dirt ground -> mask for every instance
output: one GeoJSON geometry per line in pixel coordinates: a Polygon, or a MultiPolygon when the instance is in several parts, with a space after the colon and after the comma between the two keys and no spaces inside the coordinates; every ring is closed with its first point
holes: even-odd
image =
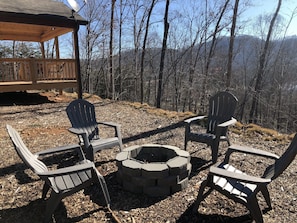
{"type": "MultiPolygon", "coordinates": [[[[34,93],[26,94],[20,93],[0,94],[0,222],[6,223],[17,222],[41,222],[45,207],[45,203],[41,198],[42,183],[36,175],[23,164],[17,155],[6,131],[6,124],[11,125],[20,133],[25,143],[32,152],[36,152],[52,147],[76,143],[78,139],[67,130],[70,126],[65,110],[69,102],[77,97],[72,94],[59,95],[54,92],[34,93]]],[[[118,148],[108,149],[96,154],[95,164],[100,173],[105,177],[111,197],[111,208],[115,216],[123,223],[150,223],[197,222],[201,223],[230,222],[252,222],[249,213],[245,207],[230,200],[216,192],[212,192],[201,204],[197,212],[192,214],[192,205],[196,198],[201,182],[205,179],[211,163],[211,156],[210,149],[199,143],[189,143],[187,150],[191,153],[192,169],[188,187],[167,197],[158,197],[154,198],[125,191],[118,183],[116,179],[117,166],[115,160],[115,155],[119,152],[118,148]]],[[[125,147],[138,144],[151,143],[168,144],[183,148],[184,144],[184,134],[183,119],[189,114],[185,114],[154,109],[146,105],[124,102],[104,100],[94,96],[84,95],[84,97],[96,106],[96,113],[98,121],[111,121],[121,124],[121,130],[125,147]]],[[[66,198],[65,198],[54,215],[54,222],[115,222],[112,216],[104,207],[104,200],[99,187],[93,186],[66,198]]],[[[284,173],[268,186],[272,202],[273,209],[263,214],[265,223],[291,223],[296,222],[297,216],[297,164],[296,159],[284,173]]],[[[279,134],[274,131],[253,129],[248,126],[238,125],[230,130],[230,137],[232,144],[249,145],[281,155],[290,143],[288,136],[279,134]]],[[[247,156],[235,156],[234,161],[251,173],[259,174],[269,162],[263,158],[257,159],[247,156]]],[[[227,143],[220,143],[219,160],[223,159],[227,147],[227,143]]],[[[263,197],[259,194],[259,200],[262,210],[266,207],[263,197]]],[[[110,133],[108,129],[103,129],[100,133],[106,136],[110,133]]],[[[57,159],[67,159],[63,156],[57,159]]]]}

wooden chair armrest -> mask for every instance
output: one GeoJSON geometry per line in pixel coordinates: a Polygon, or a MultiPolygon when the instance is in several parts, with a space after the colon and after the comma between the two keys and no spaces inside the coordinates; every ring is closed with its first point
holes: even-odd
{"type": "Polygon", "coordinates": [[[243,182],[257,184],[266,184],[272,182],[270,181],[272,180],[259,177],[257,177],[241,173],[237,173],[225,170],[226,169],[219,168],[215,166],[212,166],[211,165],[209,174],[219,176],[224,178],[237,180],[243,182]]]}

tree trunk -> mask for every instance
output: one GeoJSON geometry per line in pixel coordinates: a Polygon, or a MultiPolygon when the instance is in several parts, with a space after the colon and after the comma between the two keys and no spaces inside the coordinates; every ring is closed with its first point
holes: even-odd
{"type": "Polygon", "coordinates": [[[114,12],[115,4],[116,0],[112,0],[111,8],[111,12],[110,29],[110,34],[109,51],[109,74],[110,78],[108,96],[109,98],[114,99],[115,97],[115,87],[114,82],[113,65],[113,32],[114,16],[114,12]]]}
{"type": "Polygon", "coordinates": [[[239,4],[239,0],[235,0],[235,3],[233,13],[232,23],[230,37],[229,47],[228,56],[227,70],[226,77],[226,88],[229,89],[231,84],[232,67],[233,57],[233,52],[235,36],[236,23],[237,17],[238,8],[239,4]]]}
{"type": "Polygon", "coordinates": [[[146,50],[146,45],[148,33],[149,29],[150,19],[155,3],[156,0],[152,0],[151,5],[149,9],[148,15],[146,23],[145,33],[143,42],[142,51],[141,59],[140,76],[141,96],[141,103],[143,103],[144,99],[144,77],[143,79],[144,71],[144,61],[146,50]]]}
{"type": "Polygon", "coordinates": [[[156,102],[156,106],[157,108],[161,108],[161,99],[163,87],[162,85],[163,77],[164,64],[166,51],[167,45],[167,41],[169,26],[168,19],[168,15],[170,0],[166,0],[166,4],[164,20],[164,31],[162,47],[160,62],[160,66],[158,82],[158,89],[156,102]]]}
{"type": "Polygon", "coordinates": [[[271,21],[265,43],[264,47],[260,56],[259,63],[259,67],[257,73],[256,80],[253,97],[252,102],[252,104],[249,116],[249,121],[255,123],[257,123],[257,119],[259,106],[259,101],[263,83],[263,78],[265,69],[265,65],[267,61],[267,59],[268,49],[270,45],[270,41],[274,26],[277,17],[281,6],[282,0],[278,0],[278,5],[271,21]]]}
{"type": "MultiPolygon", "coordinates": [[[[226,0],[224,5],[221,11],[218,19],[216,23],[215,28],[212,35],[212,39],[210,49],[207,55],[206,51],[205,54],[205,64],[204,77],[202,85],[202,91],[200,103],[200,112],[198,113],[205,113],[205,106],[207,91],[206,92],[207,87],[208,79],[209,68],[212,58],[213,57],[217,41],[217,37],[218,33],[222,30],[221,23],[224,14],[226,10],[230,0],[226,0]]],[[[207,45],[205,40],[205,47],[207,45]]],[[[205,32],[205,35],[207,35],[207,32],[205,32]]],[[[207,19],[206,22],[207,23],[208,23],[207,19]]],[[[207,0],[206,3],[207,5],[207,0]]]]}
{"type": "Polygon", "coordinates": [[[122,32],[123,14],[123,7],[122,9],[123,4],[122,0],[120,0],[120,13],[119,36],[119,48],[118,67],[118,75],[119,79],[118,83],[119,89],[118,87],[119,99],[121,99],[122,91],[123,91],[122,88],[122,32]]]}

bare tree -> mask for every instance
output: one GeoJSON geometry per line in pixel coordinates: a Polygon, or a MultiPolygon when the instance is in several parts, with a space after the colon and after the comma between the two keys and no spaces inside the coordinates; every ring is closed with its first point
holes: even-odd
{"type": "MultiPolygon", "coordinates": [[[[269,127],[291,129],[297,125],[294,121],[294,117],[296,107],[293,102],[296,92],[297,81],[293,73],[297,69],[294,37],[289,39],[287,34],[279,38],[283,34],[284,24],[278,15],[273,28],[273,34],[267,47],[267,34],[271,25],[272,16],[262,16],[256,29],[250,32],[250,36],[237,35],[243,30],[248,28],[246,20],[239,24],[240,10],[244,10],[244,6],[248,6],[249,0],[230,0],[208,1],[187,0],[187,6],[176,9],[173,6],[167,14],[169,18],[166,23],[164,10],[152,5],[161,1],[157,0],[146,1],[142,0],[88,0],[88,5],[80,12],[89,22],[88,26],[80,28],[81,52],[84,90],[98,94],[103,97],[125,100],[137,100],[155,105],[167,109],[190,111],[197,113],[205,113],[207,96],[215,91],[231,87],[240,102],[237,118],[249,122],[252,106],[255,110],[253,117],[260,123],[269,127]],[[164,16],[164,33],[159,31],[162,20],[164,16]],[[253,100],[255,89],[258,89],[258,101],[253,100]],[[229,28],[229,38],[220,35],[229,28]],[[264,73],[260,76],[261,66],[264,73]]],[[[45,48],[44,55],[48,48],[50,56],[55,42],[51,41],[45,48]]],[[[172,5],[173,1],[163,1],[165,9],[165,3],[172,5]]],[[[62,50],[61,55],[66,51],[62,50]]]]}
{"type": "Polygon", "coordinates": [[[168,14],[170,2],[170,0],[166,0],[166,4],[164,18],[164,27],[163,40],[161,53],[160,64],[159,74],[158,81],[158,89],[156,103],[156,107],[159,108],[161,107],[161,101],[163,82],[163,77],[164,65],[165,57],[167,46],[167,40],[169,27],[168,18],[168,14]]]}
{"type": "Polygon", "coordinates": [[[231,82],[232,68],[233,56],[233,52],[235,36],[236,23],[238,10],[239,2],[239,0],[235,0],[235,3],[233,11],[232,24],[230,34],[229,48],[228,55],[228,59],[226,77],[226,88],[228,89],[230,86],[231,82]]]}
{"type": "MultiPolygon", "coordinates": [[[[205,113],[204,108],[205,110],[205,106],[207,91],[206,92],[207,87],[209,71],[211,61],[213,57],[217,41],[217,37],[220,32],[223,28],[225,28],[221,23],[223,19],[229,4],[230,0],[225,0],[225,1],[221,9],[218,13],[218,18],[216,22],[214,30],[212,33],[212,38],[209,49],[207,54],[206,46],[207,48],[206,40],[205,43],[205,60],[204,75],[202,87],[202,91],[200,105],[200,111],[201,113],[205,113]]],[[[206,1],[206,10],[207,8],[207,0],[206,1]]],[[[207,20],[206,23],[208,23],[207,20]]]]}
{"type": "Polygon", "coordinates": [[[83,78],[82,76],[83,88],[84,91],[97,94],[101,93],[101,96],[103,96],[102,91],[105,97],[107,95],[108,87],[105,80],[107,75],[108,67],[103,61],[105,56],[105,44],[109,26],[109,18],[106,16],[100,16],[103,14],[109,14],[108,10],[106,6],[108,0],[100,1],[92,0],[88,0],[86,5],[81,12],[83,16],[88,22],[87,27],[80,30],[80,45],[83,50],[80,50],[82,61],[81,59],[82,70],[83,78]]]}
{"type": "Polygon", "coordinates": [[[93,86],[90,84],[92,83],[91,78],[92,69],[91,65],[93,49],[99,35],[92,30],[91,26],[96,18],[96,11],[94,6],[94,2],[89,2],[86,13],[89,23],[87,24],[86,31],[86,45],[85,50],[86,58],[85,63],[86,63],[84,67],[85,69],[86,80],[84,85],[85,85],[88,92],[93,93],[93,86]]]}
{"type": "Polygon", "coordinates": [[[110,34],[109,51],[109,73],[110,77],[109,82],[109,89],[108,94],[109,92],[109,98],[115,99],[115,87],[113,65],[113,38],[114,20],[114,16],[115,4],[116,0],[112,0],[111,9],[110,27],[110,34]]]}
{"type": "Polygon", "coordinates": [[[292,13],[285,28],[284,24],[285,20],[281,15],[279,18],[275,26],[275,31],[281,34],[284,29],[283,36],[279,39],[277,39],[275,46],[272,51],[273,53],[269,57],[271,61],[267,66],[269,71],[268,81],[265,81],[261,95],[262,98],[261,103],[265,102],[264,106],[265,110],[260,112],[265,112],[265,116],[262,117],[261,123],[270,128],[274,128],[287,131],[288,127],[288,122],[291,112],[289,108],[287,100],[288,89],[290,89],[295,78],[291,74],[292,66],[295,62],[295,50],[291,51],[294,47],[291,39],[287,37],[288,28],[297,12],[297,7],[292,12],[292,13]]]}
{"type": "Polygon", "coordinates": [[[270,45],[270,41],[276,20],[277,17],[281,6],[282,0],[279,0],[278,3],[276,10],[272,18],[266,38],[263,50],[262,51],[259,60],[259,67],[257,73],[256,81],[252,101],[252,105],[250,111],[249,117],[249,121],[252,122],[257,123],[258,109],[260,96],[262,88],[264,72],[265,72],[265,65],[267,61],[267,59],[268,49],[270,45]]]}
{"type": "Polygon", "coordinates": [[[119,87],[119,96],[121,99],[121,95],[123,91],[122,88],[122,32],[123,14],[123,0],[120,0],[120,8],[119,25],[119,41],[118,39],[119,47],[118,61],[118,65],[119,87]]]}
{"type": "Polygon", "coordinates": [[[144,61],[146,50],[146,45],[148,34],[150,23],[150,18],[154,7],[156,2],[156,0],[152,0],[150,7],[148,11],[148,13],[145,30],[144,38],[142,48],[141,62],[140,67],[140,74],[141,96],[140,100],[142,104],[144,100],[144,65],[144,61]]]}

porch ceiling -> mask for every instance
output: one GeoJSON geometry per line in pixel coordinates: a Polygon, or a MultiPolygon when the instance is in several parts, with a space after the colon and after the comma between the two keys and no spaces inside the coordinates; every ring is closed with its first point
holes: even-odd
{"type": "Polygon", "coordinates": [[[42,42],[47,41],[54,38],[54,37],[62,35],[72,31],[73,30],[72,28],[62,27],[49,26],[41,25],[27,24],[8,22],[1,22],[0,20],[0,40],[8,40],[25,41],[42,42]]]}
{"type": "Polygon", "coordinates": [[[86,25],[87,21],[82,18],[78,14],[73,12],[70,8],[63,4],[63,3],[51,0],[14,0],[4,1],[0,0],[0,40],[11,40],[26,41],[43,42],[72,31],[72,30],[77,29],[79,25],[86,25]]]}

